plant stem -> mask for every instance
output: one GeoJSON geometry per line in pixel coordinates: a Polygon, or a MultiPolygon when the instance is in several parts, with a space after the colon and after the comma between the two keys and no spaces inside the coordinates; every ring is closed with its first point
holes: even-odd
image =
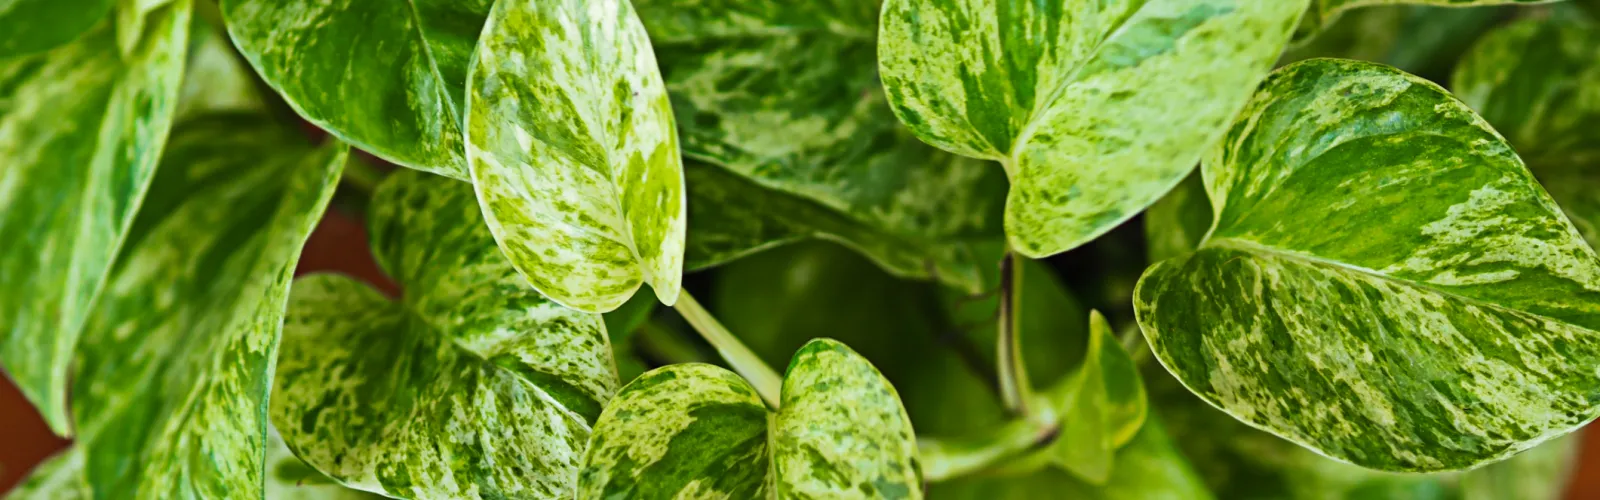
{"type": "Polygon", "coordinates": [[[697,302],[687,290],[682,290],[674,307],[683,317],[733,368],[737,372],[750,382],[771,408],[776,409],[780,406],[781,377],[736,338],[697,302]]]}
{"type": "Polygon", "coordinates": [[[1121,334],[1120,343],[1136,366],[1141,364],[1147,359],[1150,352],[1149,346],[1144,340],[1140,327],[1136,323],[1121,334]]]}
{"type": "Polygon", "coordinates": [[[1028,415],[1028,403],[1032,401],[1034,392],[1029,379],[1021,352],[1019,297],[1022,285],[1022,267],[1016,262],[1017,258],[1013,252],[1008,251],[1001,262],[999,318],[997,341],[997,364],[999,385],[1003,403],[1007,410],[1015,415],[1028,415]]]}
{"type": "Polygon", "coordinates": [[[918,457],[923,467],[925,479],[932,482],[963,476],[993,468],[1005,461],[1052,443],[1058,435],[1059,429],[1058,416],[1046,405],[1040,405],[1045,409],[1027,418],[1015,419],[987,430],[981,435],[958,439],[923,438],[918,440],[918,457]]]}

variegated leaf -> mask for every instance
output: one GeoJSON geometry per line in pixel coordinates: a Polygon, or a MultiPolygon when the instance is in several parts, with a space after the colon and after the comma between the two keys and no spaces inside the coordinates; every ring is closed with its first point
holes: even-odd
{"type": "Polygon", "coordinates": [[[1438,6],[1394,4],[1357,9],[1325,27],[1311,39],[1290,47],[1279,60],[1279,66],[1317,57],[1331,57],[1381,62],[1414,74],[1447,74],[1454,65],[1456,57],[1486,32],[1493,28],[1510,14],[1507,7],[1469,8],[1454,8],[1438,6]]]}
{"type": "Polygon", "coordinates": [[[1561,0],[1313,0],[1307,9],[1296,30],[1294,39],[1298,42],[1307,40],[1338,20],[1347,11],[1364,7],[1401,4],[1424,5],[1452,7],[1477,7],[1499,5],[1526,5],[1555,2],[1561,0]]]}
{"type": "Polygon", "coordinates": [[[884,87],[894,111],[922,140],[955,153],[1002,162],[1012,182],[1005,210],[1005,230],[1014,250],[1031,257],[1047,256],[1082,245],[1145,208],[1190,172],[1204,149],[1216,140],[1278,56],[1307,0],[1266,1],[1202,0],[1105,1],[1072,0],[1061,5],[1013,4],[991,0],[890,0],[884,6],[878,49],[884,87]]]}
{"type": "Polygon", "coordinates": [[[808,343],[795,353],[784,376],[781,408],[773,420],[771,445],[774,492],[778,498],[880,498],[893,499],[922,498],[922,474],[916,458],[916,443],[912,425],[896,391],[871,363],[841,343],[824,338],[808,343]]]}
{"type": "Polygon", "coordinates": [[[414,171],[395,172],[374,191],[369,212],[374,256],[406,292],[395,302],[368,285],[340,275],[314,275],[298,280],[291,300],[274,388],[271,417],[294,453],[321,472],[355,488],[403,498],[558,498],[570,495],[591,425],[618,385],[601,316],[562,307],[533,291],[501,254],[484,225],[470,185],[414,171]]]}
{"type": "Polygon", "coordinates": [[[116,23],[109,17],[71,43],[43,52],[0,60],[0,196],[0,233],[7,236],[0,250],[0,336],[0,363],[57,434],[70,434],[66,404],[68,364],[90,310],[147,189],[170,126],[182,75],[190,14],[190,0],[178,0],[147,14],[142,41],[135,50],[124,54],[117,45],[116,23]]]}
{"type": "Polygon", "coordinates": [[[854,38],[871,38],[877,20],[879,3],[875,1],[844,0],[792,1],[755,0],[641,0],[636,3],[654,42],[664,44],[715,38],[764,37],[820,29],[825,29],[854,38]]]}
{"type": "Polygon", "coordinates": [[[191,498],[260,497],[268,391],[290,279],[302,246],[329,201],[348,150],[338,142],[314,149],[292,129],[255,114],[215,114],[188,119],[176,128],[108,284],[97,302],[77,351],[73,408],[80,435],[74,446],[83,452],[85,480],[97,498],[191,498]]]}
{"type": "Polygon", "coordinates": [[[1222,142],[1206,159],[1203,171],[1216,219],[1199,251],[1154,265],[1141,279],[1135,299],[1139,322],[1156,355],[1185,385],[1207,401],[1249,423],[1336,458],[1383,470],[1426,471],[1465,468],[1503,458],[1573,429],[1596,415],[1593,329],[1600,320],[1600,262],[1502,139],[1467,107],[1431,83],[1378,64],[1315,59],[1288,67],[1270,77],[1222,142]]]}
{"type": "Polygon", "coordinates": [[[713,366],[693,363],[672,365],[647,372],[623,388],[601,414],[584,458],[576,499],[626,498],[649,499],[687,498],[730,498],[751,499],[767,497],[766,479],[769,467],[767,409],[753,387],[733,372],[713,366]]]}
{"type": "Polygon", "coordinates": [[[562,304],[588,312],[608,312],[624,303],[642,283],[649,283],[662,303],[673,305],[679,292],[685,242],[685,209],[682,168],[672,113],[646,32],[627,0],[498,1],[488,20],[469,76],[467,154],[473,178],[490,229],[513,265],[543,294],[562,304]]]}
{"type": "Polygon", "coordinates": [[[1097,310],[1090,314],[1086,355],[1083,362],[1069,378],[1052,387],[1046,396],[1060,415],[1059,435],[1050,447],[1054,462],[1093,484],[1104,484],[1111,478],[1115,450],[1133,439],[1145,422],[1147,411],[1146,394],[1135,363],[1113,334],[1107,321],[1097,310]]]}
{"type": "Polygon", "coordinates": [[[265,457],[266,474],[264,488],[266,500],[377,500],[385,497],[345,487],[317,471],[293,455],[276,429],[269,425],[265,457]]]}
{"type": "Polygon", "coordinates": [[[226,111],[248,111],[265,109],[264,101],[257,89],[255,81],[248,67],[238,58],[225,34],[198,15],[191,20],[191,30],[186,67],[175,117],[180,120],[211,112],[226,111]]]}
{"type": "Polygon", "coordinates": [[[1507,460],[1467,472],[1461,477],[1461,488],[1464,500],[1490,500],[1507,499],[1530,500],[1559,500],[1565,497],[1565,492],[1578,455],[1583,433],[1577,432],[1547,442],[1507,460]]]}
{"type": "Polygon", "coordinates": [[[66,44],[84,34],[107,17],[114,3],[112,0],[12,0],[0,5],[0,25],[6,28],[0,32],[0,59],[40,52],[66,44]]]}
{"type": "Polygon", "coordinates": [[[4,498],[8,500],[86,500],[93,497],[93,493],[84,481],[82,448],[74,446],[60,452],[37,465],[25,480],[6,493],[4,498]]]}
{"type": "Polygon", "coordinates": [[[469,176],[464,157],[463,132],[465,89],[469,61],[493,1],[489,0],[221,0],[221,10],[233,42],[262,77],[303,117],[338,137],[393,163],[466,180],[469,176]]]}
{"type": "Polygon", "coordinates": [[[863,358],[837,341],[819,339],[806,344],[795,355],[784,378],[781,409],[771,414],[753,388],[736,374],[722,368],[699,364],[672,365],[646,373],[623,389],[600,417],[579,481],[578,498],[922,498],[921,477],[911,424],[893,387],[863,358]]]}
{"type": "Polygon", "coordinates": [[[1596,189],[1600,164],[1600,26],[1574,16],[1523,20],[1494,31],[1478,42],[1458,64],[1451,82],[1458,95],[1503,133],[1590,243],[1600,243],[1600,195],[1596,189]]]}
{"type": "MultiPolygon", "coordinates": [[[[739,18],[739,33],[726,33],[730,18],[668,13],[664,2],[647,2],[657,13],[643,17],[652,34],[668,33],[674,41],[656,44],[662,70],[682,131],[684,155],[723,172],[689,173],[690,211],[718,218],[709,224],[697,214],[689,239],[716,243],[712,248],[691,244],[690,261],[710,266],[761,249],[809,237],[836,239],[860,250],[898,275],[942,281],[977,292],[979,268],[991,266],[998,256],[974,255],[969,243],[978,239],[999,239],[1003,173],[980,162],[931,149],[901,128],[886,103],[876,73],[874,42],[859,29],[806,16],[856,16],[855,7],[816,5],[781,19],[739,18]]],[[[744,1],[739,9],[762,10],[768,2],[744,1]]],[[[876,18],[867,15],[868,36],[876,18]]]]}

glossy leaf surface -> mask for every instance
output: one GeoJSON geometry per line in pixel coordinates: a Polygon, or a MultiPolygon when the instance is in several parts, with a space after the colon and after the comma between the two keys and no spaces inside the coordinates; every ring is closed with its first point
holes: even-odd
{"type": "Polygon", "coordinates": [[[1152,266],[1141,280],[1135,301],[1140,324],[1157,357],[1193,392],[1242,420],[1333,457],[1371,468],[1406,471],[1461,469],[1500,459],[1566,432],[1596,416],[1593,326],[1600,323],[1600,262],[1502,139],[1467,107],[1431,83],[1378,64],[1315,59],[1282,69],[1269,79],[1221,143],[1206,159],[1203,172],[1217,222],[1199,251],[1152,266]]]}
{"type": "Polygon", "coordinates": [[[1590,243],[1600,242],[1600,197],[1594,188],[1600,171],[1600,89],[1600,41],[1600,35],[1594,22],[1573,18],[1525,19],[1494,31],[1479,41],[1458,63],[1451,84],[1463,100],[1503,133],[1590,243]]]}
{"type": "Polygon", "coordinates": [[[1005,210],[1005,230],[1013,248],[1030,258],[1047,256],[1082,245],[1144,209],[1189,173],[1205,148],[1215,141],[1278,56],[1307,1],[1239,2],[1225,0],[1099,1],[1076,0],[1050,6],[979,0],[890,0],[884,5],[878,52],[884,87],[895,113],[923,140],[950,152],[1002,162],[1012,182],[1005,210]]]}
{"type": "Polygon", "coordinates": [[[826,2],[778,3],[745,0],[709,3],[653,0],[639,3],[645,25],[652,34],[682,136],[687,172],[692,220],[688,258],[691,268],[708,267],[771,247],[813,237],[838,240],[866,254],[897,275],[940,281],[976,292],[979,270],[999,257],[974,254],[971,242],[980,239],[999,240],[1004,174],[981,161],[961,158],[923,144],[900,125],[887,105],[878,81],[873,33],[877,16],[874,2],[826,2]]]}
{"type": "Polygon", "coordinates": [[[190,14],[190,0],[179,0],[148,13],[138,48],[125,54],[118,48],[116,24],[110,15],[73,42],[42,52],[0,60],[0,157],[6,162],[0,173],[0,232],[8,241],[0,249],[0,347],[0,363],[57,434],[70,435],[66,405],[68,366],[95,297],[100,291],[149,186],[170,127],[182,77],[190,14]]]}
{"type": "Polygon", "coordinates": [[[896,392],[868,361],[840,343],[824,339],[810,342],[795,354],[783,381],[782,408],[771,415],[753,388],[741,378],[726,369],[697,364],[672,365],[646,373],[624,388],[601,416],[580,479],[578,498],[761,498],[921,498],[921,474],[915,460],[915,441],[909,420],[896,392]]]}
{"type": "Polygon", "coordinates": [[[470,58],[493,1],[484,0],[224,0],[219,3],[231,37],[256,71],[301,115],[336,136],[378,156],[401,165],[463,179],[469,178],[464,156],[463,133],[465,85],[470,58]]]}
{"type": "Polygon", "coordinates": [[[0,34],[0,59],[48,50],[69,43],[92,28],[106,18],[114,2],[110,0],[13,0],[0,7],[0,26],[5,26],[7,30],[0,34]]]}
{"type": "Polygon", "coordinates": [[[373,194],[369,215],[374,256],[406,292],[395,302],[367,285],[340,275],[314,275],[297,280],[289,309],[274,389],[272,418],[292,450],[314,468],[354,488],[406,498],[555,498],[570,495],[591,425],[618,386],[601,317],[562,307],[533,291],[499,251],[483,222],[470,185],[413,171],[393,173],[373,194]]]}
{"type": "Polygon", "coordinates": [[[685,241],[685,207],[682,166],[671,110],[646,31],[627,0],[563,0],[548,2],[498,2],[494,8],[479,45],[468,86],[468,156],[474,182],[488,224],[507,257],[538,291],[560,303],[587,312],[607,312],[623,304],[644,283],[649,283],[662,303],[673,304],[679,291],[685,241]]]}

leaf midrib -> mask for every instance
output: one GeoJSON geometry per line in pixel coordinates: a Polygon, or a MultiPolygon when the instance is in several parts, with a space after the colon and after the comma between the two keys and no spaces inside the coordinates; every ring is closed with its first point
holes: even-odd
{"type": "Polygon", "coordinates": [[[1235,237],[1208,238],[1198,249],[1214,248],[1235,250],[1256,255],[1263,255],[1302,262],[1322,267],[1330,267],[1387,281],[1437,294],[1451,300],[1455,300],[1475,306],[1516,315],[1528,315],[1572,327],[1591,334],[1600,335],[1600,331],[1562,319],[1519,309],[1441,289],[1427,283],[1393,276],[1373,269],[1293,250],[1276,247],[1252,240],[1235,237]]]}
{"type": "Polygon", "coordinates": [[[1042,121],[1041,116],[1051,104],[1060,98],[1070,84],[1078,81],[1084,68],[1099,56],[1108,42],[1123,34],[1128,22],[1142,12],[1148,4],[1141,4],[1137,9],[1119,21],[1107,31],[1107,35],[1097,41],[1093,48],[1081,58],[1075,62],[1059,85],[1049,90],[1042,100],[1037,98],[1024,126],[1002,157],[993,159],[1000,162],[1006,171],[1013,176],[1017,174],[1014,170],[1018,162],[1017,155],[1036,133],[1042,121]]]}
{"type": "MultiPolygon", "coordinates": [[[[416,0],[405,0],[407,11],[410,15],[416,38],[421,44],[430,74],[438,84],[438,93],[443,95],[449,110],[451,123],[458,133],[463,131],[463,123],[457,101],[457,96],[453,96],[447,91],[449,87],[446,83],[444,77],[438,68],[437,60],[433,53],[433,46],[423,29],[421,16],[416,6],[416,0]]],[[[476,58],[469,57],[469,63],[476,58]]]]}

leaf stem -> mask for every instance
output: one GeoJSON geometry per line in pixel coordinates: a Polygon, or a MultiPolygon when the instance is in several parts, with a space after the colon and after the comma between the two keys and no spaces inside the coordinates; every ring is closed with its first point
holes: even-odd
{"type": "Polygon", "coordinates": [[[780,408],[781,377],[736,338],[696,301],[687,290],[682,290],[674,307],[683,317],[706,341],[712,345],[729,365],[752,384],[760,396],[774,409],[780,408]]]}
{"type": "Polygon", "coordinates": [[[1014,252],[1007,251],[1001,263],[999,297],[999,320],[996,351],[999,385],[1003,403],[1006,409],[1014,415],[1025,415],[1029,413],[1028,403],[1032,401],[1034,392],[1029,379],[1021,351],[1019,298],[1022,285],[1022,269],[1014,252]]]}
{"type": "Polygon", "coordinates": [[[1046,404],[1040,404],[1045,409],[1027,418],[1013,419],[1001,425],[987,429],[983,434],[958,439],[924,438],[918,439],[918,457],[923,467],[925,479],[931,483],[963,476],[990,469],[1003,462],[1051,444],[1057,437],[1059,430],[1058,416],[1046,404]]]}

